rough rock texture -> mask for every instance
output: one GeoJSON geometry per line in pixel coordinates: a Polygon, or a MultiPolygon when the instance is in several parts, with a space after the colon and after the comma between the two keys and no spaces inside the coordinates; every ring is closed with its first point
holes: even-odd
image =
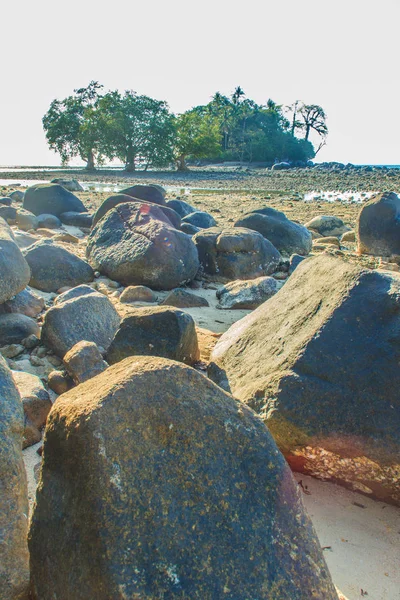
{"type": "Polygon", "coordinates": [[[349,231],[348,231],[341,236],[341,242],[346,243],[352,243],[356,242],[356,232],[352,230],[351,230],[349,231]]]}
{"type": "Polygon", "coordinates": [[[23,314],[29,317],[34,318],[44,309],[45,303],[44,299],[36,294],[28,288],[20,292],[13,298],[0,306],[0,312],[1,308],[7,313],[18,313],[23,314]]]}
{"type": "Polygon", "coordinates": [[[35,320],[32,319],[23,314],[15,313],[6,313],[0,315],[0,346],[2,346],[10,344],[19,343],[24,339],[33,334],[39,337],[40,335],[40,329],[35,320]]]}
{"type": "Polygon", "coordinates": [[[324,254],[302,262],[281,290],[265,304],[232,326],[221,338],[214,349],[212,359],[220,369],[220,377],[212,376],[217,382],[227,378],[233,394],[260,412],[281,449],[294,469],[343,483],[387,501],[400,503],[400,404],[398,391],[400,383],[400,275],[363,270],[356,265],[324,254]]]}
{"type": "Polygon", "coordinates": [[[88,237],[87,255],[92,266],[112,279],[125,285],[136,284],[148,286],[153,289],[170,289],[194,278],[199,266],[197,250],[191,238],[185,234],[173,228],[159,206],[131,202],[122,204],[109,211],[93,229],[88,237]]]}
{"type": "Polygon", "coordinates": [[[96,293],[95,289],[87,285],[79,285],[62,293],[55,298],[54,304],[60,304],[68,300],[82,296],[90,294],[96,293]]]}
{"type": "Polygon", "coordinates": [[[126,360],[58,399],[50,415],[44,441],[43,464],[29,538],[34,598],[42,600],[89,600],[147,599],[236,600],[262,599],[269,600],[338,600],[311,522],[303,507],[298,487],[264,424],[249,410],[193,369],[174,362],[158,358],[139,357],[126,360]]]}
{"type": "Polygon", "coordinates": [[[281,256],[274,246],[259,233],[248,229],[235,227],[224,229],[212,228],[195,234],[193,240],[198,250],[200,262],[206,274],[232,280],[241,279],[250,279],[273,273],[279,265],[281,256]]]}
{"type": "Polygon", "coordinates": [[[200,211],[196,211],[184,217],[182,220],[185,223],[190,223],[190,224],[200,228],[208,228],[215,227],[217,224],[213,216],[206,212],[200,211]]]}
{"type": "Polygon", "coordinates": [[[99,349],[95,343],[86,341],[79,342],[68,351],[64,357],[63,361],[67,371],[70,375],[76,384],[82,383],[90,379],[104,371],[109,365],[104,361],[99,349]]]}
{"type": "Polygon", "coordinates": [[[351,229],[346,226],[342,220],[338,217],[331,215],[320,215],[315,217],[305,224],[305,228],[306,227],[315,231],[320,234],[321,237],[340,236],[351,229]]]}
{"type": "Polygon", "coordinates": [[[181,223],[181,231],[191,236],[195,235],[197,232],[201,231],[201,228],[195,226],[190,223],[181,223]]]}
{"type": "Polygon", "coordinates": [[[106,350],[110,344],[118,328],[120,319],[114,307],[107,297],[95,291],[94,293],[82,295],[60,303],[54,306],[46,313],[42,330],[42,342],[54,351],[58,356],[62,357],[77,343],[83,340],[95,342],[99,346],[106,350]]]}
{"type": "Polygon", "coordinates": [[[129,286],[125,288],[121,295],[119,299],[121,303],[144,302],[157,302],[157,296],[149,287],[138,285],[140,286],[129,286]]]}
{"type": "Polygon", "coordinates": [[[255,309],[274,295],[279,290],[279,283],[272,277],[261,277],[256,279],[248,281],[238,281],[227,284],[216,293],[219,303],[216,308],[225,309],[255,309]]]}
{"type": "Polygon", "coordinates": [[[12,371],[14,381],[18,390],[23,404],[24,416],[24,425],[23,448],[30,446],[41,440],[41,430],[44,426],[52,405],[49,395],[39,377],[22,371],[12,371]]]}
{"type": "Polygon", "coordinates": [[[307,255],[311,251],[312,243],[312,237],[310,232],[303,226],[288,219],[285,214],[269,207],[265,208],[257,209],[246,215],[235,223],[235,227],[245,227],[259,232],[267,239],[282,253],[289,256],[294,253],[302,255],[307,255]]]}
{"type": "Polygon", "coordinates": [[[22,404],[10,370],[0,355],[0,600],[27,600],[29,583],[29,557],[26,537],[28,526],[28,497],[26,475],[22,454],[23,416],[22,404]]]}
{"type": "Polygon", "coordinates": [[[186,290],[179,288],[171,291],[165,299],[159,304],[164,305],[173,306],[179,308],[206,307],[210,306],[208,302],[205,298],[189,292],[186,290]]]}
{"type": "Polygon", "coordinates": [[[93,215],[88,212],[82,212],[82,213],[71,211],[60,214],[60,219],[63,224],[68,225],[79,227],[90,228],[92,225],[93,219],[93,215]]]}
{"type": "MultiPolygon", "coordinates": [[[[103,202],[97,210],[93,217],[93,226],[95,226],[101,218],[103,218],[105,214],[120,204],[131,202],[143,205],[144,210],[149,201],[141,200],[130,196],[126,194],[116,194],[103,201],[103,202]]],[[[176,228],[180,228],[181,224],[181,220],[179,214],[171,208],[164,206],[160,206],[161,210],[167,218],[167,221],[176,228]]]]}
{"type": "Polygon", "coordinates": [[[50,389],[59,395],[64,393],[68,391],[74,387],[74,384],[72,379],[69,375],[62,371],[55,370],[50,372],[48,376],[48,385],[50,389]]]}
{"type": "Polygon", "coordinates": [[[40,290],[47,292],[54,292],[63,287],[72,287],[92,281],[94,277],[94,273],[92,267],[86,262],[60,245],[56,244],[50,240],[43,240],[23,250],[23,254],[31,270],[31,274],[30,285],[40,290]]]}
{"type": "Polygon", "coordinates": [[[120,191],[120,194],[124,194],[135,198],[156,204],[161,205],[165,205],[165,191],[161,186],[155,185],[142,185],[138,184],[127,188],[120,191]]]}
{"type": "Polygon", "coordinates": [[[393,254],[400,254],[400,199],[398,195],[392,192],[385,192],[370,200],[364,205],[359,215],[357,226],[357,239],[359,252],[369,254],[380,256],[389,256],[393,254]]]}
{"type": "Polygon", "coordinates": [[[16,243],[13,233],[11,229],[4,220],[0,218],[0,279],[1,283],[0,288],[0,305],[21,291],[28,285],[30,277],[30,268],[16,243]]]}
{"type": "Polygon", "coordinates": [[[130,356],[141,355],[159,356],[179,361],[191,365],[198,361],[200,357],[194,320],[189,314],[173,307],[144,307],[130,310],[129,314],[121,322],[120,327],[116,333],[107,353],[107,363],[113,364],[130,356]]]}
{"type": "Polygon", "coordinates": [[[56,184],[37,184],[28,188],[25,193],[24,198],[23,205],[25,209],[30,211],[36,215],[47,213],[58,216],[68,211],[81,212],[86,212],[86,209],[80,199],[60,185],[56,184]]]}

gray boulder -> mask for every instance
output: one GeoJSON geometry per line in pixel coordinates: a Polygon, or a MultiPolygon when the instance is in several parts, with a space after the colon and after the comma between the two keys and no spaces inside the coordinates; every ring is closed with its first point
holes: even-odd
{"type": "MultiPolygon", "coordinates": [[[[141,205],[141,211],[146,212],[148,209],[149,202],[147,201],[138,199],[125,194],[117,194],[112,196],[111,196],[104,201],[97,210],[93,217],[93,226],[97,224],[99,220],[113,208],[121,204],[129,202],[134,203],[136,206],[141,205]]],[[[179,229],[181,225],[181,220],[178,214],[171,208],[164,206],[160,206],[161,210],[167,218],[167,221],[176,228],[179,229]]]]}
{"type": "Polygon", "coordinates": [[[196,211],[182,218],[182,223],[189,223],[194,226],[203,229],[211,228],[216,226],[217,224],[213,216],[205,212],[201,211],[196,211]]]}
{"type": "Polygon", "coordinates": [[[345,223],[341,219],[335,216],[329,215],[322,215],[315,217],[305,224],[305,228],[311,229],[319,233],[321,237],[340,236],[351,229],[344,224],[345,223]]]}
{"type": "Polygon", "coordinates": [[[0,288],[0,304],[4,303],[21,291],[28,285],[30,277],[30,268],[16,243],[13,233],[11,229],[4,220],[0,218],[0,279],[1,283],[0,288]]]}
{"type": "Polygon", "coordinates": [[[48,213],[58,216],[68,211],[81,212],[86,212],[86,209],[80,199],[60,185],[56,184],[37,184],[28,188],[25,193],[23,205],[25,209],[36,215],[48,213]]]}
{"type": "Polygon", "coordinates": [[[23,340],[32,334],[38,337],[40,336],[40,329],[36,322],[23,314],[15,313],[10,314],[4,313],[6,314],[0,314],[0,346],[4,346],[10,344],[18,344],[23,340]]]}
{"type": "Polygon", "coordinates": [[[89,235],[87,247],[87,257],[94,268],[114,280],[126,285],[145,285],[153,289],[171,289],[193,279],[197,272],[199,265],[197,250],[191,238],[185,234],[173,228],[159,206],[147,204],[145,212],[141,203],[130,202],[122,204],[111,210],[98,222],[89,235]]]}
{"type": "Polygon", "coordinates": [[[92,267],[86,262],[67,250],[62,246],[54,243],[49,239],[38,242],[22,251],[31,270],[30,286],[46,292],[55,292],[63,287],[72,287],[92,281],[94,277],[94,273],[92,267]]]}
{"type": "Polygon", "coordinates": [[[137,199],[156,204],[161,205],[165,205],[165,192],[161,186],[155,185],[138,185],[140,184],[125,188],[118,193],[127,195],[137,199]]]}
{"type": "Polygon", "coordinates": [[[104,600],[126,598],[214,600],[221,599],[338,600],[311,521],[304,508],[299,489],[265,425],[248,409],[193,369],[172,361],[153,357],[135,357],[113,366],[94,379],[82,384],[58,399],[50,414],[45,435],[41,476],[29,536],[33,595],[41,599],[104,600]]]}
{"type": "Polygon", "coordinates": [[[79,183],[77,180],[73,179],[72,179],[55,178],[51,180],[51,183],[60,185],[70,192],[80,192],[84,191],[84,189],[79,183]]]}
{"type": "Polygon", "coordinates": [[[180,288],[171,291],[167,296],[161,303],[161,305],[173,306],[179,308],[207,307],[210,306],[208,302],[205,298],[180,288]]]}
{"type": "Polygon", "coordinates": [[[12,375],[22,401],[24,413],[24,423],[23,448],[29,447],[41,440],[41,429],[45,426],[46,420],[52,406],[49,394],[46,390],[40,378],[32,374],[20,371],[13,371],[12,375]]]}
{"type": "Polygon", "coordinates": [[[18,293],[17,295],[0,306],[5,313],[18,313],[23,314],[34,319],[44,308],[45,304],[44,299],[40,297],[27,287],[26,289],[18,293]]]}
{"type": "Polygon", "coordinates": [[[42,214],[37,217],[38,228],[56,229],[62,226],[62,223],[60,219],[54,215],[50,214],[42,214]]]}
{"type": "Polygon", "coordinates": [[[90,294],[97,293],[95,289],[87,285],[79,285],[60,294],[55,298],[54,304],[60,304],[68,300],[82,296],[90,294]]]}
{"type": "Polygon", "coordinates": [[[215,293],[219,301],[217,308],[222,309],[245,309],[252,310],[256,308],[273,296],[277,292],[279,288],[277,281],[272,277],[262,277],[248,281],[237,281],[229,283],[215,293]]]}
{"type": "Polygon", "coordinates": [[[16,208],[12,206],[5,206],[1,205],[0,208],[0,217],[5,221],[8,223],[15,224],[17,213],[17,208],[16,208]]]}
{"type": "Polygon", "coordinates": [[[173,199],[168,201],[167,201],[166,205],[170,208],[177,212],[181,218],[183,218],[192,213],[196,212],[196,209],[192,206],[186,202],[178,199],[173,199]]]}
{"type": "Polygon", "coordinates": [[[0,197],[0,206],[11,206],[12,200],[11,198],[7,197],[0,197]]]}
{"type": "Polygon", "coordinates": [[[42,330],[42,342],[62,358],[75,344],[83,340],[90,341],[107,350],[118,328],[120,319],[112,303],[102,294],[95,292],[67,300],[54,306],[46,313],[42,330]]]}
{"type": "Polygon", "coordinates": [[[83,340],[74,345],[64,356],[63,361],[67,371],[77,385],[94,377],[104,371],[109,365],[104,361],[99,349],[95,343],[83,340]]]}
{"type": "Polygon", "coordinates": [[[129,286],[125,288],[121,295],[119,299],[121,303],[146,302],[150,302],[152,303],[157,302],[157,296],[149,287],[138,285],[140,286],[129,286]]]}
{"type": "Polygon", "coordinates": [[[384,500],[400,503],[400,481],[395,475],[398,469],[400,450],[400,404],[398,391],[400,383],[400,275],[360,269],[358,265],[326,254],[303,261],[278,293],[266,303],[232,326],[220,339],[214,349],[212,359],[220,369],[221,377],[228,380],[231,392],[257,410],[266,421],[279,446],[294,469],[341,483],[384,500]]]}
{"type": "Polygon", "coordinates": [[[288,219],[285,214],[269,207],[254,210],[235,222],[235,227],[245,227],[259,232],[275,246],[279,252],[289,256],[294,253],[302,255],[306,255],[310,253],[312,246],[312,237],[307,228],[288,219]]]}
{"type": "Polygon", "coordinates": [[[172,359],[192,365],[199,360],[200,356],[196,330],[194,320],[189,314],[174,307],[146,307],[142,308],[131,309],[126,317],[122,321],[108,350],[107,357],[107,363],[113,364],[130,356],[141,355],[158,356],[172,359]]]}
{"type": "Polygon", "coordinates": [[[60,215],[60,219],[63,224],[73,226],[87,228],[91,228],[93,221],[93,217],[92,213],[86,212],[81,213],[72,211],[68,211],[60,215]]]}
{"type": "Polygon", "coordinates": [[[13,201],[18,202],[22,202],[24,198],[24,194],[26,194],[20,190],[16,190],[9,194],[9,196],[13,201]]]}
{"type": "Polygon", "coordinates": [[[358,250],[362,253],[380,256],[389,256],[393,254],[400,254],[400,199],[398,195],[392,192],[385,192],[365,203],[360,213],[356,227],[357,233],[358,250]]]}
{"type": "Polygon", "coordinates": [[[29,507],[26,475],[22,453],[22,440],[24,424],[24,418],[21,400],[10,371],[4,360],[0,355],[0,504],[0,598],[7,600],[27,600],[29,589],[29,558],[27,542],[28,520],[29,507]]]}
{"type": "Polygon", "coordinates": [[[250,279],[273,273],[277,268],[281,259],[280,254],[274,246],[259,233],[248,229],[235,227],[223,229],[213,228],[199,232],[192,237],[197,248],[201,265],[206,274],[232,280],[241,279],[250,279]]]}
{"type": "Polygon", "coordinates": [[[186,222],[182,223],[181,224],[181,228],[180,226],[181,231],[185,233],[190,236],[192,236],[196,234],[197,232],[201,231],[201,228],[195,226],[190,223],[184,223],[186,222]]]}

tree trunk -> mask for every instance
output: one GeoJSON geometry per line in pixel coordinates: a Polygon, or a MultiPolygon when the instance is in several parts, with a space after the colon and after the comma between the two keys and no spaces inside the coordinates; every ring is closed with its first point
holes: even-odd
{"type": "Polygon", "coordinates": [[[306,131],[305,140],[307,141],[309,137],[310,131],[310,126],[308,123],[306,126],[306,131]]]}
{"type": "Polygon", "coordinates": [[[87,162],[86,169],[90,171],[96,170],[95,169],[94,156],[92,150],[90,150],[87,156],[87,162]]]}
{"type": "Polygon", "coordinates": [[[186,164],[185,159],[185,155],[181,155],[176,159],[177,169],[179,171],[187,171],[189,170],[186,164]]]}

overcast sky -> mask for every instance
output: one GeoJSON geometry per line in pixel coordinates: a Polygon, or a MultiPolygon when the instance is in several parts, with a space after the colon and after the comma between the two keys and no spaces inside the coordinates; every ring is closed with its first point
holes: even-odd
{"type": "Polygon", "coordinates": [[[60,158],[47,148],[41,121],[52,100],[70,95],[74,88],[84,87],[92,80],[98,80],[108,89],[130,89],[168,102],[173,112],[182,112],[198,104],[207,103],[216,90],[229,95],[239,84],[249,97],[263,104],[270,98],[280,104],[289,104],[297,99],[322,106],[327,113],[329,130],[328,145],[318,154],[318,160],[334,160],[359,164],[400,164],[400,32],[400,0],[274,0],[233,2],[222,0],[149,0],[141,2],[114,0],[106,4],[99,1],[71,0],[62,3],[56,0],[10,0],[2,5],[0,124],[0,165],[59,165],[60,158]]]}

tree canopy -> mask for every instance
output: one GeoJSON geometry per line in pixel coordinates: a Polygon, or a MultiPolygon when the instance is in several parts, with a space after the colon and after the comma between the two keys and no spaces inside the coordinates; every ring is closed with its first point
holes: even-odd
{"type": "Polygon", "coordinates": [[[229,97],[217,91],[208,104],[197,106],[180,115],[172,115],[167,103],[129,90],[122,93],[117,90],[101,93],[103,86],[93,80],[87,87],[74,90],[74,94],[62,100],[54,100],[43,119],[43,125],[50,148],[59,153],[64,164],[77,155],[86,162],[88,168],[94,168],[95,162],[101,164],[105,159],[122,161],[129,172],[141,168],[170,166],[174,161],[178,169],[185,170],[189,161],[208,160],[273,163],[284,160],[295,164],[309,161],[326,142],[328,131],[325,112],[320,106],[297,101],[292,105],[284,107],[270,99],[262,106],[246,96],[244,91],[239,85],[229,97]],[[319,138],[320,142],[316,151],[310,140],[311,133],[319,138]]]}

